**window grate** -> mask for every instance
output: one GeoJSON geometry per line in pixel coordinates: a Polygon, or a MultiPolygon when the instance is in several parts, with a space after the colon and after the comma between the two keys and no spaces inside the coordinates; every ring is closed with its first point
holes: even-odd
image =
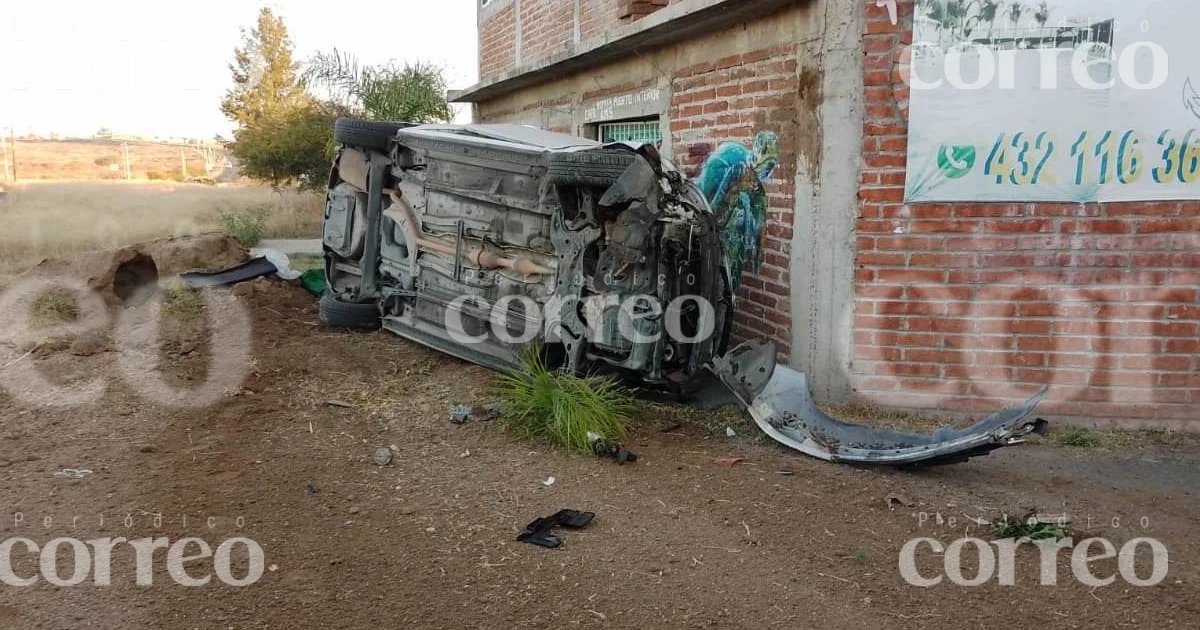
{"type": "Polygon", "coordinates": [[[601,142],[633,142],[660,145],[662,140],[661,128],[658,120],[609,123],[599,124],[599,138],[601,142]]]}

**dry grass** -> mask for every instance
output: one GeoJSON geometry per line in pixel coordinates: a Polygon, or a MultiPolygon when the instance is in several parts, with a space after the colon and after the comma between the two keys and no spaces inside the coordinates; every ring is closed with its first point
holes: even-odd
{"type": "Polygon", "coordinates": [[[53,289],[42,292],[36,297],[32,304],[35,325],[52,325],[57,323],[68,322],[76,320],[79,314],[78,307],[74,297],[61,290],[53,289]]]}
{"type": "Polygon", "coordinates": [[[0,205],[4,228],[0,233],[0,273],[16,273],[46,258],[66,256],[76,252],[121,246],[168,236],[185,236],[222,230],[221,213],[266,211],[267,217],[266,237],[301,238],[318,238],[323,215],[323,200],[317,195],[288,192],[278,193],[268,188],[253,186],[221,187],[175,183],[78,182],[32,182],[6,186],[10,192],[7,205],[0,205]]]}
{"type": "MultiPolygon", "coordinates": [[[[11,149],[16,158],[17,178],[23,180],[65,179],[80,180],[124,180],[124,150],[120,141],[94,139],[90,140],[18,140],[11,149]]],[[[202,151],[196,147],[130,141],[128,145],[131,174],[134,180],[182,178],[183,172],[182,165],[186,160],[188,176],[195,177],[215,174],[206,172],[202,151]]],[[[224,151],[217,149],[221,159],[213,161],[218,165],[223,163],[224,151]]]]}

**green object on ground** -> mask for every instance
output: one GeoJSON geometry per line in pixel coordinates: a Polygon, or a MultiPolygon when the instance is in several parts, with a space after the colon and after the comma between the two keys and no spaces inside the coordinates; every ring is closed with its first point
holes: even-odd
{"type": "Polygon", "coordinates": [[[311,269],[304,272],[301,278],[301,285],[307,290],[315,296],[319,296],[325,291],[326,287],[325,273],[323,269],[311,269]]]}

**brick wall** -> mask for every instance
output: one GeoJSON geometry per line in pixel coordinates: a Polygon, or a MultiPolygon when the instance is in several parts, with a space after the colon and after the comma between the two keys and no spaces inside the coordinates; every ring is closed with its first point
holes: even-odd
{"type": "Polygon", "coordinates": [[[864,141],[857,232],[856,304],[852,375],[859,395],[892,405],[970,411],[993,410],[998,399],[1021,397],[1044,385],[1052,385],[1051,398],[1039,408],[1042,413],[1129,424],[1171,424],[1196,418],[1200,407],[1200,304],[1200,202],[1083,204],[1013,203],[903,204],[907,138],[907,91],[899,80],[898,53],[911,39],[912,1],[900,1],[901,25],[891,25],[886,10],[866,0],[864,141]]]}
{"type": "Polygon", "coordinates": [[[483,8],[479,26],[480,36],[480,76],[485,81],[521,65],[531,64],[542,58],[568,50],[575,42],[575,31],[578,26],[579,42],[604,36],[615,28],[626,25],[680,0],[519,0],[493,0],[494,6],[483,8]],[[518,59],[518,22],[520,26],[520,42],[518,59]],[[521,14],[517,21],[517,5],[521,14]],[[578,2],[578,15],[575,7],[578,2]]]}
{"type": "Polygon", "coordinates": [[[560,0],[520,0],[521,18],[521,57],[523,63],[546,56],[555,52],[564,51],[573,40],[574,18],[571,3],[560,0]]]}
{"type": "Polygon", "coordinates": [[[778,135],[779,162],[770,181],[766,183],[769,205],[764,238],[763,267],[757,273],[748,266],[738,294],[740,312],[735,322],[734,335],[740,339],[767,337],[777,342],[782,361],[790,355],[791,333],[789,269],[789,252],[793,224],[795,155],[797,68],[795,44],[790,44],[738,54],[680,69],[673,77],[670,111],[670,132],[676,161],[691,177],[698,175],[708,155],[724,142],[736,142],[750,147],[759,131],[778,135]]]}
{"type": "Polygon", "coordinates": [[[484,78],[492,77],[514,67],[516,62],[515,34],[516,28],[516,15],[515,4],[511,3],[494,10],[484,18],[479,25],[480,40],[479,51],[479,66],[480,76],[484,78]]]}
{"type": "Polygon", "coordinates": [[[598,36],[622,23],[618,17],[621,5],[626,0],[580,0],[580,40],[584,41],[598,36]]]}

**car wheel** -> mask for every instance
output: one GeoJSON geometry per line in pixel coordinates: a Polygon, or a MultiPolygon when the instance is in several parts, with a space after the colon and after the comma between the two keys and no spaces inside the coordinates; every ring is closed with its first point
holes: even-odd
{"type": "Polygon", "coordinates": [[[336,142],[345,145],[386,152],[390,149],[390,141],[395,137],[396,132],[411,125],[403,123],[367,121],[345,118],[340,118],[335,121],[334,130],[334,138],[336,142]]]}
{"type": "Polygon", "coordinates": [[[612,185],[629,167],[638,157],[634,152],[619,150],[598,150],[551,154],[548,169],[548,177],[551,182],[558,185],[607,187],[612,185]]]}
{"type": "Polygon", "coordinates": [[[380,327],[380,314],[378,304],[373,302],[365,303],[357,303],[340,300],[333,294],[326,292],[320,297],[319,308],[320,319],[329,326],[337,328],[362,329],[373,329],[380,327]]]}

